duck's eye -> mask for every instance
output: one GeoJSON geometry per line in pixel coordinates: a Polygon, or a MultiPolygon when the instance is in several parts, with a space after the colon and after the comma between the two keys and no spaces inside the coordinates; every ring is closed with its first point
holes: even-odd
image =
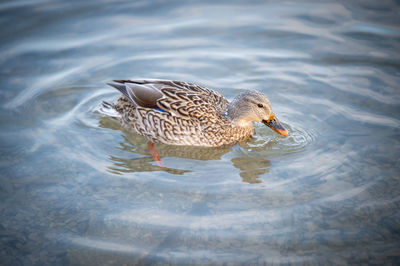
{"type": "Polygon", "coordinates": [[[263,104],[259,103],[258,106],[259,108],[263,108],[263,104]]]}

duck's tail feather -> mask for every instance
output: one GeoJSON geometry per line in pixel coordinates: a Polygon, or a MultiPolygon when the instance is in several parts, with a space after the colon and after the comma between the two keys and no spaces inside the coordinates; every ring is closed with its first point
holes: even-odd
{"type": "Polygon", "coordinates": [[[118,80],[114,80],[116,82],[110,82],[108,83],[107,84],[115,88],[120,91],[123,95],[129,99],[130,97],[127,91],[127,89],[125,85],[126,84],[120,83],[114,83],[117,82],[119,82],[118,80]]]}

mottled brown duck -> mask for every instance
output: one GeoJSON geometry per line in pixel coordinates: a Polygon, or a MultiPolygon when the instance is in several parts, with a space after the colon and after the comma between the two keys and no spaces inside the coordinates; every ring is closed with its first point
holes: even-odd
{"type": "Polygon", "coordinates": [[[279,134],[287,136],[288,132],[278,121],[266,96],[259,92],[251,90],[245,90],[237,96],[230,102],[218,92],[195,84],[180,81],[158,80],[114,80],[110,85],[119,90],[123,95],[112,105],[105,103],[105,107],[114,108],[119,114],[118,118],[127,129],[146,137],[152,142],[176,145],[184,145],[213,147],[225,145],[230,145],[247,140],[255,133],[253,122],[262,122],[279,134]]]}

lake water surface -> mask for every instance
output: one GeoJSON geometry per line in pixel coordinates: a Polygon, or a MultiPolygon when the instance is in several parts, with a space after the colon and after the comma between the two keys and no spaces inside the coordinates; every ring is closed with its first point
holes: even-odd
{"type": "Polygon", "coordinates": [[[2,1],[0,7],[0,264],[7,265],[239,264],[397,264],[400,260],[400,5],[393,1],[167,1],[2,1]],[[260,123],[256,125],[257,136],[245,143],[223,148],[197,148],[155,145],[166,167],[159,167],[151,156],[144,138],[124,130],[119,123],[101,113],[100,108],[102,100],[113,102],[121,95],[105,83],[118,78],[150,78],[184,80],[212,88],[231,99],[244,88],[257,89],[268,96],[278,117],[292,135],[281,137],[260,123]]]}

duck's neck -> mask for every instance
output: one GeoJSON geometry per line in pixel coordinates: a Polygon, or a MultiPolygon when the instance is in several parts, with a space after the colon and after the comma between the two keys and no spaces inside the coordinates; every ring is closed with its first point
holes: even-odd
{"type": "Polygon", "coordinates": [[[243,115],[243,112],[236,107],[236,97],[229,105],[227,109],[226,115],[229,120],[232,121],[233,125],[237,126],[235,127],[240,127],[253,128],[253,123],[247,119],[247,117],[243,115]]]}

